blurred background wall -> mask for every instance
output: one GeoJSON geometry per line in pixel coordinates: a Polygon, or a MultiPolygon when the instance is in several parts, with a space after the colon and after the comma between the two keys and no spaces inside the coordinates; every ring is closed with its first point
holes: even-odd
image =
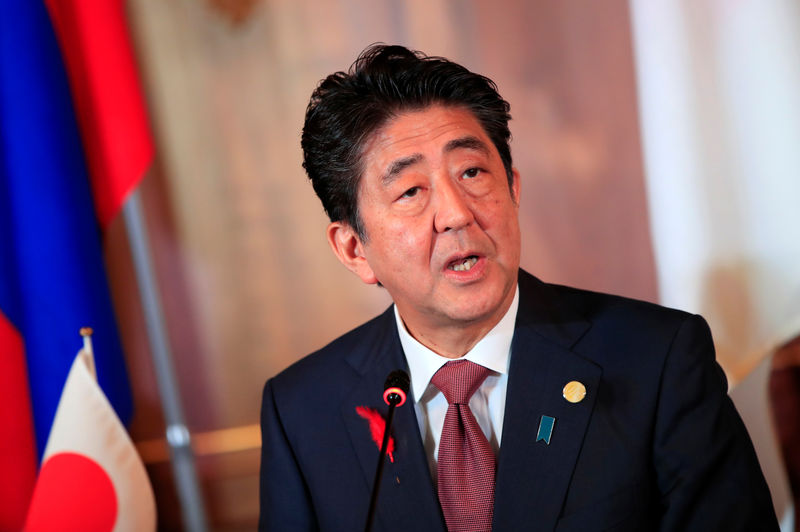
{"type": "MultiPolygon", "coordinates": [[[[128,12],[157,146],[157,162],[141,188],[180,386],[212,526],[216,530],[255,530],[258,512],[259,422],[260,396],[265,379],[384,309],[391,301],[381,289],[363,285],[335,260],[324,237],[327,220],[301,167],[300,134],[307,99],[319,80],[333,71],[346,70],[361,50],[372,42],[396,43],[450,58],[494,79],[512,107],[512,155],[522,177],[523,267],[545,280],[660,302],[661,298],[651,230],[640,121],[631,14],[627,0],[597,2],[442,0],[127,0],[128,12]]],[[[181,524],[163,436],[164,425],[120,219],[107,234],[107,259],[137,407],[131,431],[147,465],[157,493],[160,529],[179,529],[181,524]]],[[[786,479],[780,476],[776,506],[787,507],[786,479]]],[[[768,449],[781,476],[780,456],[772,439],[768,449]]]]}

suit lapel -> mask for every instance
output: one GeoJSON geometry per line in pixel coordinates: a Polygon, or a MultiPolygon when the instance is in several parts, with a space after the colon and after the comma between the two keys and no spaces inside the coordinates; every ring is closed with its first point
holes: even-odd
{"type": "Polygon", "coordinates": [[[596,397],[602,371],[600,367],[572,352],[570,348],[588,328],[589,324],[563,307],[559,301],[550,297],[549,288],[522,272],[520,279],[521,298],[513,342],[502,439],[496,482],[494,522],[494,530],[514,530],[523,525],[551,531],[556,524],[584,438],[596,397]],[[579,381],[587,388],[587,395],[580,403],[572,404],[562,397],[563,386],[569,381],[579,381]],[[550,444],[536,440],[542,416],[555,418],[550,444]]]}
{"type": "MultiPolygon", "coordinates": [[[[394,462],[389,461],[387,456],[383,472],[374,529],[399,530],[444,531],[444,523],[437,497],[431,479],[412,400],[396,409],[391,432],[395,440],[394,462]]],[[[408,370],[397,333],[392,309],[382,316],[380,340],[375,342],[373,350],[366,349],[352,354],[349,361],[361,374],[360,379],[341,406],[341,413],[359,463],[369,494],[372,488],[378,459],[379,449],[371,436],[368,422],[356,413],[356,407],[363,406],[376,410],[386,420],[388,406],[382,401],[383,385],[387,375],[394,369],[408,370]]],[[[365,509],[369,502],[368,497],[364,503],[365,509]]]]}

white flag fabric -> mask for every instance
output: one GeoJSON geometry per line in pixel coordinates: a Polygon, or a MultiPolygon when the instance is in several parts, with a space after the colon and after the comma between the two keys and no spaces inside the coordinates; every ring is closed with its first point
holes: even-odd
{"type": "Polygon", "coordinates": [[[77,354],[66,381],[48,440],[28,515],[25,530],[30,532],[50,530],[95,532],[154,531],[156,527],[155,499],[143,464],[129,436],[97,383],[92,353],[85,348],[77,354]]]}
{"type": "Polygon", "coordinates": [[[631,0],[631,5],[647,191],[661,304],[703,314],[711,326],[720,362],[733,386],[747,376],[764,357],[800,333],[800,5],[794,0],[691,0],[631,0]]]}

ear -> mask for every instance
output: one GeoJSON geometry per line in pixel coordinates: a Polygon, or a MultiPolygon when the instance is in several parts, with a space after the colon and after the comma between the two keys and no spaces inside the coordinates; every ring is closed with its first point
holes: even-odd
{"type": "Polygon", "coordinates": [[[364,283],[371,284],[376,284],[378,281],[364,254],[364,246],[360,238],[354,229],[350,225],[340,221],[329,223],[326,232],[328,241],[332,250],[341,263],[360,278],[364,283]]]}
{"type": "Polygon", "coordinates": [[[519,207],[520,201],[520,176],[517,168],[512,167],[512,180],[511,189],[512,199],[517,207],[519,207]]]}

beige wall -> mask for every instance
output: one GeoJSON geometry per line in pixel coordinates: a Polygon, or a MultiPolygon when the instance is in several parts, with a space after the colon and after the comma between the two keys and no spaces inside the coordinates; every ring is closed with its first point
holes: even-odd
{"type": "MultiPolygon", "coordinates": [[[[318,80],[332,71],[346,69],[362,48],[375,41],[398,43],[452,59],[493,78],[512,107],[513,156],[522,176],[523,266],[544,279],[653,300],[657,299],[644,195],[627,6],[623,0],[598,3],[543,1],[357,0],[129,0],[129,12],[158,148],[157,166],[142,186],[188,422],[202,448],[199,465],[214,526],[218,529],[253,529],[257,515],[258,440],[251,426],[258,422],[262,382],[284,367],[385,308],[390,299],[379,288],[364,286],[331,255],[323,234],[327,221],[301,168],[300,132],[307,99],[318,80]],[[239,427],[239,431],[208,432],[239,427]]],[[[157,456],[163,427],[139,313],[132,290],[119,226],[110,232],[112,280],[135,390],[137,414],[131,431],[144,450],[158,494],[162,528],[178,526],[167,466],[157,456]]]]}

